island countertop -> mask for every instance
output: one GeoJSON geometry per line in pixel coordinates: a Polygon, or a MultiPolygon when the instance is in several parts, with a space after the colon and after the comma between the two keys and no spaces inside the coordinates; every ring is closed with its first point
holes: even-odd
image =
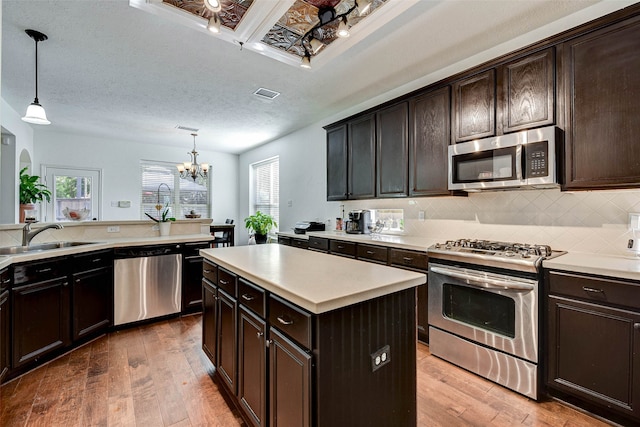
{"type": "Polygon", "coordinates": [[[314,314],[319,314],[424,284],[426,280],[425,274],[350,259],[276,244],[265,244],[199,250],[202,256],[218,265],[235,273],[273,293],[298,305],[314,314]]]}

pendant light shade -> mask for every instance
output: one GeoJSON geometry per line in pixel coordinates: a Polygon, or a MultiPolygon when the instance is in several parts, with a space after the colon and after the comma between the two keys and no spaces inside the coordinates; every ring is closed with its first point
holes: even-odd
{"type": "Polygon", "coordinates": [[[44,108],[40,104],[38,98],[38,42],[44,41],[49,38],[44,34],[35,30],[27,29],[25,31],[28,36],[32,38],[35,42],[35,97],[33,102],[28,107],[25,116],[21,118],[23,121],[34,124],[47,125],[51,123],[47,118],[44,108]]]}
{"type": "Polygon", "coordinates": [[[215,34],[220,33],[221,23],[219,17],[217,13],[214,13],[209,19],[207,24],[207,28],[210,32],[215,33],[215,34]]]}
{"type": "Polygon", "coordinates": [[[221,4],[219,0],[204,0],[203,2],[206,9],[210,10],[210,11],[215,13],[220,12],[221,8],[221,4]]]}

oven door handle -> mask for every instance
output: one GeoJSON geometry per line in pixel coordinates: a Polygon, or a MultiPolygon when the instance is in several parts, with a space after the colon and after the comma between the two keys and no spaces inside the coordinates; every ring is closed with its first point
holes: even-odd
{"type": "Polygon", "coordinates": [[[449,268],[432,266],[430,269],[432,272],[463,280],[469,285],[473,287],[485,289],[517,290],[522,291],[530,291],[535,289],[535,285],[513,280],[506,280],[489,277],[482,275],[459,271],[449,268]]]}

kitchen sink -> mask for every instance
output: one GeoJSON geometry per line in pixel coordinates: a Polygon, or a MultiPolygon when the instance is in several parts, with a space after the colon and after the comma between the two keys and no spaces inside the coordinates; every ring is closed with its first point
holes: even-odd
{"type": "Polygon", "coordinates": [[[6,255],[27,253],[34,252],[45,251],[55,249],[65,248],[84,245],[95,243],[93,242],[61,241],[63,242],[55,242],[49,243],[37,244],[26,246],[20,246],[0,247],[0,255],[6,255]]]}

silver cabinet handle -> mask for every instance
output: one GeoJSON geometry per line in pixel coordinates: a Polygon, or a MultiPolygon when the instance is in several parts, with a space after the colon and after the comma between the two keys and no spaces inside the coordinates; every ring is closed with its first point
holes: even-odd
{"type": "Polygon", "coordinates": [[[230,282],[220,279],[220,283],[223,285],[228,285],[229,283],[230,282]]]}
{"type": "Polygon", "coordinates": [[[368,250],[367,249],[366,254],[371,255],[375,254],[375,252],[373,251],[368,250]]]}
{"type": "Polygon", "coordinates": [[[242,294],[242,299],[244,299],[246,301],[251,301],[255,299],[256,298],[252,295],[248,294],[242,294]]]}
{"type": "Polygon", "coordinates": [[[497,277],[492,277],[488,274],[484,273],[474,273],[453,267],[444,267],[432,265],[430,268],[430,272],[444,275],[450,277],[460,279],[470,286],[482,289],[499,289],[525,291],[530,291],[535,289],[535,281],[524,279],[505,279],[497,277]]]}
{"type": "Polygon", "coordinates": [[[407,263],[411,263],[413,262],[413,258],[409,257],[403,257],[403,260],[407,263]]]}
{"type": "Polygon", "coordinates": [[[3,284],[7,284],[10,283],[11,279],[7,279],[2,281],[3,284]]]}
{"type": "Polygon", "coordinates": [[[282,316],[278,316],[277,319],[281,324],[286,325],[291,325],[295,322],[293,320],[289,319],[286,318],[282,316]]]}
{"type": "Polygon", "coordinates": [[[582,288],[585,292],[594,293],[604,293],[604,290],[583,286],[582,288]]]}
{"type": "Polygon", "coordinates": [[[633,327],[634,327],[635,330],[640,331],[640,323],[635,323],[633,327]]]}
{"type": "Polygon", "coordinates": [[[94,263],[99,262],[103,260],[100,258],[96,258],[91,261],[94,263]]]}
{"type": "Polygon", "coordinates": [[[204,273],[208,273],[207,274],[212,272],[212,270],[208,270],[207,269],[203,270],[204,273]]]}
{"type": "Polygon", "coordinates": [[[260,339],[264,334],[263,332],[257,332],[257,338],[260,339]]]}
{"type": "Polygon", "coordinates": [[[52,271],[52,268],[42,268],[44,269],[36,270],[37,273],[44,273],[52,271]]]}
{"type": "Polygon", "coordinates": [[[340,249],[344,249],[344,246],[340,245],[338,245],[337,248],[340,249]]]}

